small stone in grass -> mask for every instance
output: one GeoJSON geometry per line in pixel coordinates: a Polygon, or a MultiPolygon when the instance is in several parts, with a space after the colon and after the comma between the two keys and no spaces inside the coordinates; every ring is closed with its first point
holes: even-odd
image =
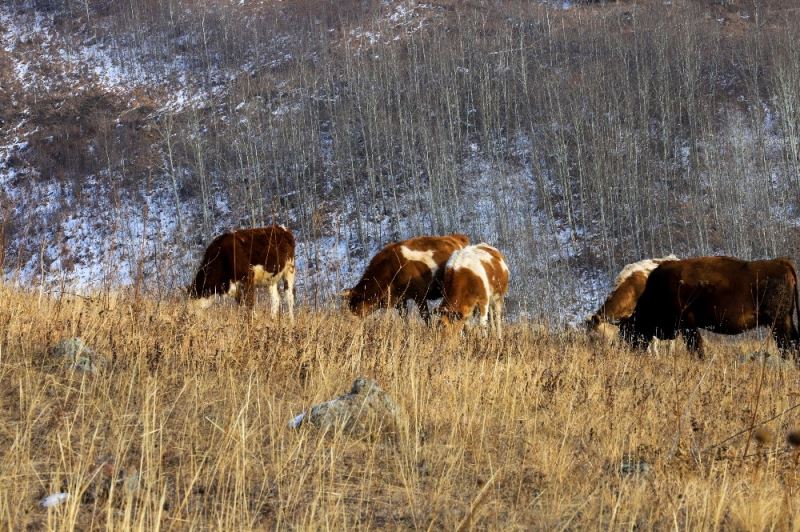
{"type": "Polygon", "coordinates": [[[308,411],[297,415],[289,423],[290,428],[297,428],[307,424],[321,429],[338,428],[348,435],[359,437],[373,434],[377,432],[389,434],[397,433],[402,413],[399,407],[387,393],[372,379],[360,377],[354,381],[350,392],[336,398],[314,406],[308,411]]]}
{"type": "Polygon", "coordinates": [[[623,476],[641,474],[646,474],[651,470],[651,466],[646,461],[630,456],[624,456],[620,464],[620,472],[623,476]]]}

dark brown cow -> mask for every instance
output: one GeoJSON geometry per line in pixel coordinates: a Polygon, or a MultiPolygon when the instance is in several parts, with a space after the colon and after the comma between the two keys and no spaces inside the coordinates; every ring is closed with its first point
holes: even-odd
{"type": "Polygon", "coordinates": [[[488,328],[490,311],[492,316],[492,321],[498,337],[502,337],[502,318],[503,300],[508,288],[509,272],[506,262],[500,251],[486,243],[483,243],[455,251],[447,262],[445,267],[442,304],[435,310],[441,317],[441,323],[446,326],[454,326],[460,330],[466,321],[477,311],[481,325],[486,333],[488,328]]]}
{"type": "Polygon", "coordinates": [[[188,289],[190,297],[204,299],[204,306],[209,306],[215,298],[227,295],[235,298],[238,303],[244,301],[246,305],[252,307],[254,299],[254,288],[261,286],[269,287],[271,303],[271,314],[274,319],[280,307],[279,284],[283,280],[283,290],[290,320],[293,320],[295,265],[295,238],[285,226],[272,225],[267,227],[237,230],[220,235],[211,242],[206,250],[194,280],[188,289]]]}
{"type": "Polygon", "coordinates": [[[646,348],[653,336],[662,339],[674,339],[678,333],[682,334],[688,349],[703,358],[703,348],[699,328],[722,334],[736,334],[761,326],[769,327],[783,356],[790,349],[796,351],[799,335],[793,316],[797,308],[797,277],[793,263],[786,258],[750,262],[728,257],[700,257],[663,263],[651,273],[632,315],[620,322],[620,332],[631,345],[641,349],[646,348]]]}
{"type": "Polygon", "coordinates": [[[459,233],[443,236],[423,236],[387,245],[372,258],[359,282],[352,288],[343,293],[351,312],[362,317],[376,309],[396,307],[404,314],[407,300],[414,300],[425,322],[431,321],[427,301],[442,298],[443,267],[453,252],[466,246],[469,242],[468,237],[459,233]]]}

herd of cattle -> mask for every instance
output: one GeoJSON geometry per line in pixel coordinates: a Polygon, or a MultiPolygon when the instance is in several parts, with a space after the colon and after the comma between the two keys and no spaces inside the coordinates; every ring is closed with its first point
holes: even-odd
{"type": "MultiPolygon", "coordinates": [[[[663,258],[643,260],[626,266],[616,279],[612,292],[586,323],[588,330],[598,331],[608,324],[619,326],[619,336],[636,349],[647,349],[653,338],[674,340],[680,332],[689,350],[703,357],[703,347],[699,328],[723,334],[736,334],[761,326],[769,327],[781,353],[797,355],[800,339],[795,315],[798,311],[797,275],[792,260],[782,258],[769,260],[747,261],[722,256],[681,259],[671,255],[663,258]]],[[[471,245],[466,235],[452,234],[444,236],[423,236],[389,244],[372,258],[358,283],[341,294],[353,315],[364,316],[379,308],[395,308],[405,315],[408,301],[413,301],[426,323],[432,322],[428,301],[442,299],[433,312],[439,325],[458,330],[476,313],[485,332],[491,325],[500,337],[504,297],[508,289],[509,269],[500,251],[486,243],[471,245]]],[[[290,320],[293,320],[295,268],[295,238],[285,226],[274,225],[261,228],[236,230],[216,237],[207,248],[188,293],[207,306],[220,296],[229,296],[252,307],[255,287],[268,287],[271,301],[271,313],[274,318],[279,312],[281,287],[290,320]]]]}

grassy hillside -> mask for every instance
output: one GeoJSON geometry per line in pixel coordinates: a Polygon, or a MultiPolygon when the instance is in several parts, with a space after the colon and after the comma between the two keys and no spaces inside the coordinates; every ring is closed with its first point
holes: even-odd
{"type": "Polygon", "coordinates": [[[706,529],[790,529],[799,524],[797,455],[785,442],[786,433],[797,425],[797,369],[775,370],[738,362],[740,354],[764,347],[757,340],[711,341],[707,361],[694,360],[679,347],[674,356],[639,356],[622,349],[593,345],[581,336],[547,331],[526,322],[508,325],[503,342],[476,336],[446,339],[417,322],[405,323],[390,313],[360,321],[336,311],[301,311],[296,326],[267,321],[264,307],[252,314],[230,307],[197,314],[183,302],[137,299],[129,294],[57,299],[0,286],[0,520],[11,529],[132,528],[142,530],[208,528],[230,530],[262,527],[452,529],[459,527],[537,529],[657,528],[706,529]],[[321,434],[312,428],[288,429],[287,422],[302,409],[345,392],[357,375],[373,377],[403,407],[407,419],[396,438],[353,439],[339,433],[321,434]],[[61,338],[79,336],[110,358],[110,366],[98,375],[67,371],[46,351],[61,338]],[[43,495],[70,492],[67,501],[46,511],[37,505],[43,495]],[[757,436],[731,436],[773,417],[757,436]]]}

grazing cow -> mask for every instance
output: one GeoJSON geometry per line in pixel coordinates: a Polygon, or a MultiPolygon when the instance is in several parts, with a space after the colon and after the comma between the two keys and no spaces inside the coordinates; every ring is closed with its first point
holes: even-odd
{"type": "Polygon", "coordinates": [[[219,235],[209,244],[193,282],[188,288],[190,298],[203,298],[203,307],[209,306],[217,296],[233,296],[239,304],[243,301],[251,308],[254,301],[254,291],[256,287],[265,286],[269,288],[271,303],[271,314],[273,318],[277,315],[280,305],[278,285],[283,281],[283,290],[290,321],[293,321],[295,267],[294,259],[295,249],[295,240],[293,234],[284,226],[273,225],[267,227],[237,230],[219,235]]]}
{"type": "Polygon", "coordinates": [[[469,242],[468,237],[459,233],[443,236],[423,236],[387,245],[372,258],[359,282],[352,288],[342,293],[351,312],[362,317],[378,308],[387,308],[396,307],[404,314],[407,300],[413,300],[427,324],[430,320],[430,313],[426,301],[442,298],[441,284],[443,277],[443,267],[453,252],[466,246],[469,242]]]}
{"type": "Polygon", "coordinates": [[[480,323],[486,333],[490,310],[498,337],[502,337],[501,321],[502,317],[503,299],[508,287],[509,270],[503,256],[497,249],[485,243],[469,246],[452,254],[445,267],[443,301],[436,311],[441,317],[441,323],[446,326],[456,325],[459,329],[476,310],[480,317],[480,323]]]}
{"type": "MultiPolygon", "coordinates": [[[[617,325],[621,319],[629,317],[633,312],[639,297],[643,291],[650,272],[665,261],[678,260],[678,256],[672,255],[660,258],[647,259],[626,265],[615,278],[613,289],[599,309],[591,316],[585,322],[588,331],[593,335],[604,339],[610,344],[615,344],[619,334],[617,325]]],[[[653,342],[647,350],[658,353],[657,343],[653,342]]],[[[675,343],[671,343],[669,349],[671,353],[675,343]]]]}
{"type": "Polygon", "coordinates": [[[620,321],[620,333],[634,348],[645,349],[653,336],[662,339],[674,339],[680,331],[689,350],[703,358],[703,347],[699,329],[703,328],[721,334],[737,334],[759,326],[769,326],[783,357],[789,349],[796,351],[799,335],[792,315],[797,309],[797,277],[793,263],[788,259],[745,261],[728,257],[700,257],[663,263],[653,270],[631,316],[620,321]]]}

